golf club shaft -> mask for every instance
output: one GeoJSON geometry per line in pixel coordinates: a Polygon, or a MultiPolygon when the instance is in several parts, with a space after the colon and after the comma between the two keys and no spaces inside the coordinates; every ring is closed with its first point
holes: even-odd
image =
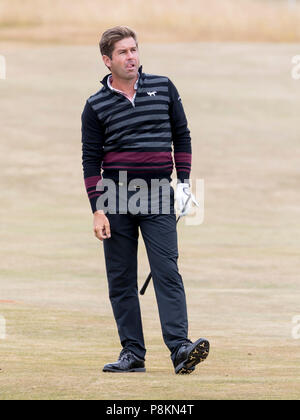
{"type": "Polygon", "coordinates": [[[144,295],[145,292],[152,277],[152,273],[150,272],[146,280],[145,281],[145,282],[140,291],[140,294],[143,295],[144,295]]]}

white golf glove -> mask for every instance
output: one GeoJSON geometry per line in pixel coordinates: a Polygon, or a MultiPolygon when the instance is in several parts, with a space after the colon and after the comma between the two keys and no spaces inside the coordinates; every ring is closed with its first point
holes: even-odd
{"type": "Polygon", "coordinates": [[[176,192],[175,194],[177,209],[179,213],[179,216],[185,216],[189,211],[192,205],[192,203],[199,207],[199,205],[191,191],[190,188],[189,184],[183,183],[178,183],[176,187],[176,192]]]}

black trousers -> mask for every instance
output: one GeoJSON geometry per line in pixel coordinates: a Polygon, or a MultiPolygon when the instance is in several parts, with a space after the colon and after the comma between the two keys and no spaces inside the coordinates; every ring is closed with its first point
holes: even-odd
{"type": "Polygon", "coordinates": [[[178,271],[178,252],[176,222],[176,216],[174,212],[174,192],[171,188],[171,214],[113,214],[107,213],[111,229],[111,238],[104,240],[104,249],[109,290],[109,295],[122,347],[130,350],[144,360],[146,351],[144,340],[140,307],[138,294],[137,273],[137,257],[139,230],[140,230],[144,241],[150,265],[156,297],[164,342],[169,349],[173,361],[178,346],[188,340],[188,323],[185,292],[181,276],[178,271]]]}

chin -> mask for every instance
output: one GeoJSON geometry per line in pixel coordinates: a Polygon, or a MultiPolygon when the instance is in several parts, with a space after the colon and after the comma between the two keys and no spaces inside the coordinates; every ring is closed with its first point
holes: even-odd
{"type": "Polygon", "coordinates": [[[127,72],[126,77],[129,81],[130,80],[134,78],[136,78],[138,72],[136,71],[128,74],[127,72]]]}

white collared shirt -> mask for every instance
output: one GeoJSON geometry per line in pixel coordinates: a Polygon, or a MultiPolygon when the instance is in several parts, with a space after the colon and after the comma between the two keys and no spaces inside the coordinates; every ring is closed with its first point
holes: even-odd
{"type": "Polygon", "coordinates": [[[135,92],[132,98],[131,98],[124,92],[119,90],[112,87],[111,83],[112,79],[112,75],[109,76],[107,80],[107,84],[109,88],[110,89],[125,96],[126,98],[130,100],[133,106],[135,105],[134,103],[136,95],[136,91],[138,86],[139,78],[140,77],[138,73],[138,77],[136,81],[134,86],[135,92]]]}

